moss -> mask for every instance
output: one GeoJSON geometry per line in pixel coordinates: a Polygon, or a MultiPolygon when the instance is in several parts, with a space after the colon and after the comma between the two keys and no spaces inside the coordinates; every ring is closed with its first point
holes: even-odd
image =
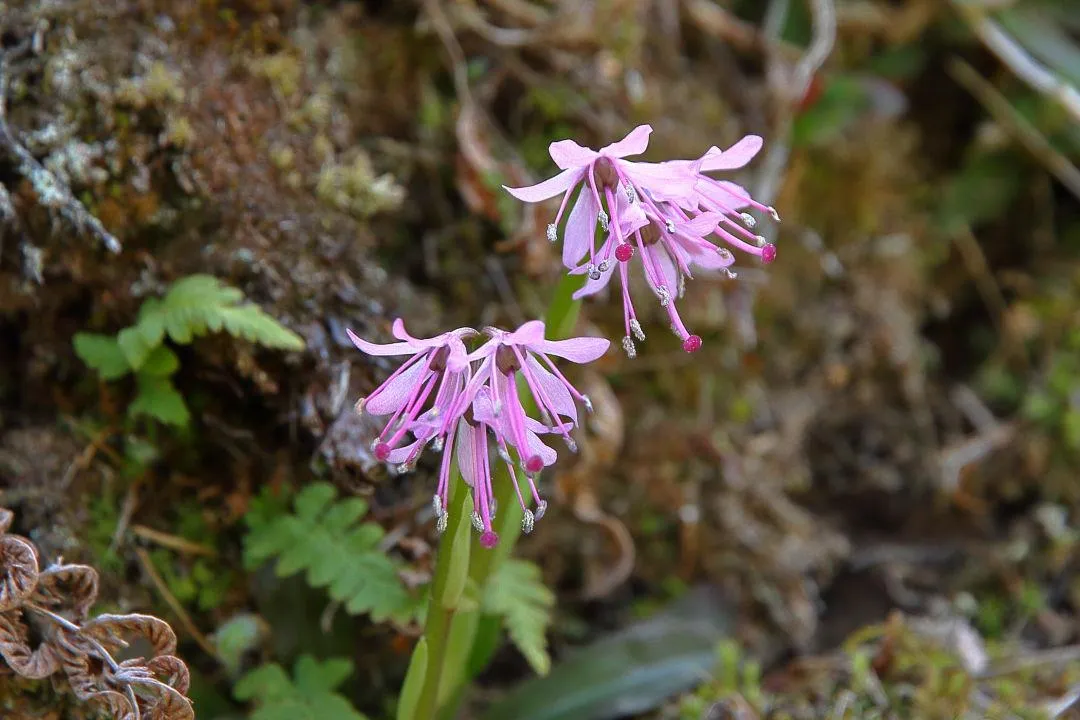
{"type": "Polygon", "coordinates": [[[390,174],[375,175],[370,160],[364,152],[356,150],[351,164],[328,164],[321,170],[316,183],[316,191],[320,199],[338,209],[362,218],[399,207],[404,200],[405,191],[390,174]]]}

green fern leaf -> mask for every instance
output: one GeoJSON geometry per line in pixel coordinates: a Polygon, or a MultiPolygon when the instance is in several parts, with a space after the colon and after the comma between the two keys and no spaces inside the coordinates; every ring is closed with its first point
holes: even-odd
{"type": "Polygon", "coordinates": [[[159,378],[169,378],[179,369],[179,359],[173,351],[164,345],[159,345],[148,354],[139,370],[139,374],[159,378]]]}
{"type": "Polygon", "coordinates": [[[137,376],[138,392],[128,409],[129,417],[150,416],[163,423],[179,427],[186,427],[190,421],[190,414],[182,396],[167,377],[158,377],[140,372],[137,376]]]}
{"type": "Polygon", "coordinates": [[[84,363],[97,371],[103,380],[114,380],[130,372],[131,368],[120,346],[116,337],[90,333],[77,333],[73,339],[73,345],[76,353],[84,363]]]}
{"type": "Polygon", "coordinates": [[[321,663],[310,656],[304,654],[296,663],[293,680],[277,663],[264,665],[248,673],[238,681],[234,688],[234,696],[240,701],[252,701],[256,704],[250,720],[367,720],[366,716],[357,711],[346,698],[334,691],[353,671],[352,663],[344,659],[329,659],[321,663]]]}
{"type": "Polygon", "coordinates": [[[304,488],[294,500],[294,514],[269,517],[263,512],[249,519],[249,531],[244,540],[244,558],[246,566],[253,568],[272,558],[277,557],[276,572],[282,578],[305,570],[308,583],[315,587],[326,587],[331,597],[343,603],[346,610],[353,614],[370,613],[376,622],[391,617],[398,619],[415,613],[417,602],[404,587],[392,562],[378,547],[384,533],[378,524],[359,522],[368,512],[367,502],[359,498],[335,500],[336,490],[329,483],[315,483],[304,488]]]}
{"type": "Polygon", "coordinates": [[[550,669],[550,657],[547,650],[546,631],[551,621],[552,609],[555,603],[555,596],[543,583],[539,568],[533,563],[508,558],[488,581],[483,604],[485,611],[502,616],[512,641],[538,675],[546,675],[550,669]]]}

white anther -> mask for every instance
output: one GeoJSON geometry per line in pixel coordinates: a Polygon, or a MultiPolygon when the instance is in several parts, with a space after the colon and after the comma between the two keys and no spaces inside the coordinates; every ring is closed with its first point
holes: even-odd
{"type": "Polygon", "coordinates": [[[598,214],[598,221],[601,227],[604,232],[608,232],[609,228],[609,224],[610,220],[608,214],[602,208],[598,214]]]}
{"type": "Polygon", "coordinates": [[[609,261],[605,259],[600,262],[597,266],[597,270],[601,273],[606,272],[610,265],[609,261]]]}
{"type": "Polygon", "coordinates": [[[522,521],[522,530],[524,534],[530,534],[534,528],[535,522],[535,518],[534,514],[531,510],[525,509],[522,521]]]}
{"type": "Polygon", "coordinates": [[[538,504],[535,513],[535,520],[541,520],[546,512],[548,504],[546,500],[541,500],[538,504]]]}
{"type": "Polygon", "coordinates": [[[628,184],[625,186],[625,190],[628,203],[632,205],[637,202],[638,197],[635,189],[632,185],[628,184]]]}
{"type": "Polygon", "coordinates": [[[622,346],[629,359],[635,359],[637,355],[636,348],[632,339],[630,336],[625,336],[622,340],[622,346]]]}
{"type": "Polygon", "coordinates": [[[742,212],[739,216],[747,227],[751,228],[755,227],[756,223],[756,219],[750,214],[746,212],[742,212]]]}
{"type": "Polygon", "coordinates": [[[446,531],[448,524],[448,514],[444,512],[444,514],[437,516],[436,527],[437,534],[441,535],[446,531]]]}
{"type": "Polygon", "coordinates": [[[484,532],[484,525],[482,520],[478,512],[474,510],[471,517],[472,524],[477,532],[484,532]]]}
{"type": "Polygon", "coordinates": [[[675,233],[676,225],[674,221],[668,218],[665,222],[665,226],[668,233],[675,233]]]}
{"type": "Polygon", "coordinates": [[[550,243],[555,243],[557,240],[557,226],[553,223],[547,225],[546,232],[546,237],[550,243]]]}
{"type": "Polygon", "coordinates": [[[670,304],[671,298],[670,292],[666,286],[661,285],[656,288],[656,293],[659,298],[661,307],[666,307],[670,304]]]}
{"type": "Polygon", "coordinates": [[[630,320],[629,324],[632,334],[640,341],[645,341],[646,337],[639,321],[635,318],[630,320]]]}
{"type": "Polygon", "coordinates": [[[584,406],[589,413],[593,412],[593,405],[591,399],[586,395],[582,395],[581,400],[584,406]]]}
{"type": "Polygon", "coordinates": [[[779,223],[781,219],[776,209],[772,207],[768,207],[767,209],[770,214],[775,221],[779,223]]]}

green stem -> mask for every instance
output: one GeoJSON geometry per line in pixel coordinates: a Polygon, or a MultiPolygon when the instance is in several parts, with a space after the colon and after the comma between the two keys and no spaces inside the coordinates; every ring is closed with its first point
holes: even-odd
{"type": "Polygon", "coordinates": [[[440,685],[447,663],[456,660],[448,657],[447,649],[450,628],[461,597],[468,568],[470,549],[469,545],[471,506],[469,494],[457,477],[452,477],[448,510],[449,514],[448,526],[438,552],[424,631],[428,661],[419,698],[416,705],[416,718],[432,718],[436,716],[440,685]]]}

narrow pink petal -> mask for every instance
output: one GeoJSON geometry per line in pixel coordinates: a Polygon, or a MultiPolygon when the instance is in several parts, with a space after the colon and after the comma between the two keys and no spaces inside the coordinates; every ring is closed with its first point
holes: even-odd
{"type": "Polygon", "coordinates": [[[398,410],[420,390],[421,382],[427,370],[427,363],[421,358],[403,372],[384,383],[369,395],[364,404],[364,412],[378,416],[392,413],[398,410]]]}
{"type": "Polygon", "coordinates": [[[387,458],[385,462],[392,465],[396,465],[405,462],[422,441],[418,439],[412,443],[392,450],[387,458]]]}
{"type": "Polygon", "coordinates": [[[725,253],[719,253],[714,249],[702,248],[697,252],[690,254],[690,262],[695,266],[707,270],[718,270],[729,266],[733,264],[735,260],[734,255],[729,252],[725,253]]]}
{"type": "Polygon", "coordinates": [[[377,356],[412,355],[419,352],[407,342],[403,342],[384,344],[380,344],[372,343],[362,339],[355,334],[351,330],[347,329],[347,334],[350,339],[357,348],[370,355],[377,356]]]}
{"type": "Polygon", "coordinates": [[[591,149],[583,147],[571,140],[553,141],[549,146],[549,153],[556,166],[563,170],[580,168],[589,164],[598,156],[597,152],[591,149]]]}
{"type": "Polygon", "coordinates": [[[563,240],[563,252],[562,257],[565,267],[571,268],[578,264],[584,256],[588,253],[594,242],[598,215],[600,209],[588,187],[583,186],[568,219],[563,240]]]}
{"type": "Polygon", "coordinates": [[[652,129],[650,125],[640,125],[628,133],[626,137],[601,149],[600,154],[618,158],[642,154],[647,148],[652,129]]]}
{"type": "Polygon", "coordinates": [[[681,223],[677,223],[677,230],[688,235],[695,237],[703,237],[709,234],[714,230],[721,220],[723,216],[719,213],[709,212],[705,212],[690,220],[681,223]]]}
{"type": "Polygon", "coordinates": [[[481,468],[480,459],[476,451],[478,443],[476,441],[477,434],[485,432],[483,425],[472,426],[462,419],[459,423],[457,449],[457,463],[463,479],[469,487],[476,487],[480,482],[481,468]]]}
{"type": "Polygon", "coordinates": [[[552,465],[557,461],[558,457],[557,452],[542,442],[538,435],[533,432],[527,430],[525,434],[530,456],[539,456],[543,462],[545,467],[552,465]]]}
{"type": "Polygon", "coordinates": [[[631,205],[627,202],[625,185],[620,182],[616,192],[616,211],[624,237],[645,226],[649,221],[639,201],[631,205]]]}
{"type": "Polygon", "coordinates": [[[543,201],[556,196],[568,190],[578,183],[583,177],[586,170],[579,168],[571,168],[535,185],[519,188],[511,188],[506,186],[502,187],[517,199],[531,203],[543,201]]]}
{"type": "Polygon", "coordinates": [[[715,147],[705,154],[701,167],[702,172],[737,169],[743,167],[753,159],[763,146],[763,139],[755,135],[747,135],[726,150],[722,151],[715,147]]]}
{"type": "Polygon", "coordinates": [[[607,339],[592,337],[581,337],[562,340],[545,340],[530,346],[531,350],[549,355],[553,355],[564,358],[572,362],[580,364],[591,362],[602,356],[607,350],[610,344],[607,339]]]}
{"type": "Polygon", "coordinates": [[[665,200],[675,198],[687,198],[692,196],[698,177],[693,163],[685,165],[673,163],[655,163],[620,161],[620,168],[637,186],[648,190],[656,199],[665,200]]]}
{"type": "Polygon", "coordinates": [[[447,339],[447,344],[450,349],[447,361],[447,369],[455,373],[463,372],[469,365],[468,356],[468,352],[461,338],[456,335],[450,335],[447,339]]]}
{"type": "Polygon", "coordinates": [[[537,320],[532,320],[524,323],[517,330],[513,332],[506,338],[506,342],[521,345],[526,345],[544,339],[545,325],[543,321],[537,320]]]}
{"type": "Polygon", "coordinates": [[[576,422],[577,418],[577,408],[572,396],[564,383],[552,373],[541,365],[541,363],[532,356],[527,356],[526,361],[533,376],[539,386],[539,390],[543,392],[555,412],[576,422]]]}

